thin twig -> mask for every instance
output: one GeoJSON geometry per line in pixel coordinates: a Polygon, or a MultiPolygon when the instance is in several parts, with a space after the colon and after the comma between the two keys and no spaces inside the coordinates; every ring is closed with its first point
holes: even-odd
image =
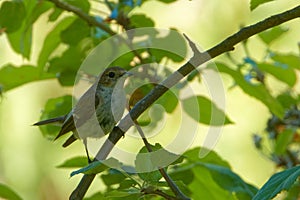
{"type": "MultiPolygon", "coordinates": [[[[159,171],[164,178],[167,183],[173,192],[176,196],[176,199],[187,200],[191,199],[189,198],[186,196],[185,196],[174,182],[170,176],[169,176],[164,168],[158,168],[159,171]]],[[[136,120],[134,124],[134,125],[138,131],[144,143],[146,148],[147,148],[148,152],[153,152],[153,150],[144,133],[140,126],[138,124],[136,120]]]]}
{"type": "MultiPolygon", "coordinates": [[[[171,87],[177,83],[185,76],[194,70],[196,65],[198,66],[225,52],[233,50],[235,45],[248,38],[258,33],[266,30],[293,19],[300,17],[300,5],[294,8],[287,11],[270,17],[253,25],[248,26],[243,28],[239,31],[226,39],[217,45],[213,47],[207,51],[193,56],[190,61],[185,64],[181,67],[176,72],[172,74],[164,80],[162,84],[159,84],[134,106],[130,113],[123,118],[119,124],[119,127],[115,127],[109,136],[108,140],[110,140],[109,145],[115,145],[118,141],[124,134],[133,124],[132,120],[135,120],[151,105],[171,87]],[[178,71],[182,76],[178,77],[178,71]]],[[[83,198],[91,183],[95,175],[84,175],[79,184],[73,192],[70,197],[70,199],[76,199],[78,200],[83,198]]],[[[107,150],[109,153],[113,146],[108,146],[108,149],[104,144],[98,152],[101,156],[97,155],[97,159],[106,159],[106,153],[101,154],[101,150],[107,150]]]]}

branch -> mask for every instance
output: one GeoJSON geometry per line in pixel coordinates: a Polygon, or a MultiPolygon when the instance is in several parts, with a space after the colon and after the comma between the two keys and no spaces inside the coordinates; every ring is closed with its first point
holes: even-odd
{"type": "Polygon", "coordinates": [[[55,6],[64,10],[72,12],[85,21],[90,25],[98,27],[104,31],[110,34],[111,35],[115,35],[116,33],[110,29],[107,25],[107,24],[97,21],[95,18],[89,15],[84,12],[79,8],[75,6],[69,4],[60,0],[47,0],[55,4],[55,6]]]}
{"type": "MultiPolygon", "coordinates": [[[[119,126],[113,129],[105,143],[100,149],[96,157],[96,158],[100,160],[104,160],[113,147],[124,134],[133,124],[132,120],[135,120],[151,105],[171,87],[177,83],[185,76],[194,70],[196,68],[193,66],[198,66],[225,52],[233,50],[235,45],[246,39],[247,39],[256,34],[283,23],[296,18],[300,17],[300,6],[299,6],[287,11],[270,17],[253,25],[248,26],[243,28],[239,31],[226,39],[214,47],[210,49],[203,53],[198,53],[193,56],[188,62],[181,67],[176,72],[172,74],[168,77],[160,84],[159,84],[151,91],[141,100],[135,105],[128,115],[127,115],[120,121],[119,126]],[[179,71],[182,76],[177,75],[179,71]]],[[[82,199],[84,195],[88,189],[95,175],[84,175],[76,189],[73,192],[70,197],[70,199],[82,199]]],[[[51,0],[52,2],[56,2],[56,0],[51,0]]],[[[190,40],[190,45],[193,44],[190,40]]]]}
{"type": "MultiPolygon", "coordinates": [[[[174,182],[170,176],[169,176],[164,168],[158,168],[159,171],[164,178],[167,183],[173,192],[176,196],[176,199],[185,200],[189,200],[191,199],[186,196],[185,196],[174,182]]],[[[134,124],[138,131],[144,143],[146,148],[147,148],[148,152],[153,152],[152,148],[145,135],[143,131],[136,121],[135,120],[135,124],[134,124]]]]}

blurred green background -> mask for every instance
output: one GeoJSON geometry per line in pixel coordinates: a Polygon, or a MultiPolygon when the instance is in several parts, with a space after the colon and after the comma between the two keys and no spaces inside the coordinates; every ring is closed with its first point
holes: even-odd
{"type": "MultiPolygon", "coordinates": [[[[79,181],[81,176],[69,178],[70,170],[59,169],[55,167],[68,158],[78,155],[85,155],[83,147],[79,142],[65,149],[61,147],[63,140],[52,142],[42,137],[38,128],[32,126],[39,118],[46,101],[50,98],[72,93],[72,88],[62,88],[56,80],[48,80],[27,84],[3,94],[0,104],[0,182],[8,185],[18,193],[23,199],[66,199],[79,181]]],[[[210,48],[237,31],[241,26],[252,24],[269,16],[291,8],[298,4],[299,0],[280,0],[265,4],[250,13],[249,0],[213,0],[209,1],[197,0],[192,1],[181,0],[171,4],[165,4],[154,1],[147,2],[140,8],[133,11],[142,12],[155,20],[157,28],[175,28],[181,32],[186,34],[204,49],[210,48]]],[[[275,168],[271,162],[265,158],[255,149],[251,137],[253,133],[262,132],[270,115],[267,109],[263,104],[243,93],[240,88],[236,87],[226,91],[226,113],[235,124],[224,127],[223,132],[214,150],[230,163],[234,171],[246,181],[260,187],[274,172],[275,168]]],[[[12,51],[4,35],[0,35],[0,67],[6,63],[20,64],[35,63],[41,44],[49,30],[54,26],[47,21],[46,13],[45,17],[41,17],[34,26],[32,59],[28,61],[17,55],[12,51]]],[[[271,45],[272,49],[282,52],[289,52],[300,53],[297,44],[300,40],[300,20],[295,20],[282,25],[290,30],[271,45]]],[[[252,37],[250,41],[250,50],[254,58],[261,58],[264,47],[259,39],[252,37]]],[[[203,142],[204,135],[208,128],[204,126],[200,126],[198,135],[192,146],[200,146],[203,142]]],[[[233,83],[231,77],[223,76],[224,85],[227,90],[233,83]]],[[[237,58],[241,57],[241,47],[238,45],[233,55],[237,58]]],[[[88,193],[93,193],[93,188],[98,187],[100,182],[95,181],[88,193]]],[[[285,88],[278,83],[278,91],[273,91],[275,94],[285,88]]],[[[226,56],[221,56],[216,60],[224,60],[226,56]]],[[[299,80],[296,88],[300,91],[299,80]]],[[[122,142],[126,142],[126,136],[122,142]]]]}

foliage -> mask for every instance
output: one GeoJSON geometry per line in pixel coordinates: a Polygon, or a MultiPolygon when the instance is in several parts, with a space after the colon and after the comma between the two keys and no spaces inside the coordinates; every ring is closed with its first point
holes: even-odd
{"type": "MultiPolygon", "coordinates": [[[[135,166],[125,165],[115,158],[94,162],[87,165],[84,157],[75,157],[65,161],[59,168],[77,168],[70,175],[85,174],[99,174],[106,187],[104,191],[100,191],[87,199],[136,199],[140,198],[149,199],[159,199],[158,195],[165,195],[174,196],[169,182],[165,180],[158,168],[164,169],[170,176],[181,191],[186,195],[194,199],[271,199],[283,190],[291,190],[286,196],[291,199],[298,199],[300,194],[295,188],[299,182],[300,148],[299,144],[300,132],[300,94],[294,93],[300,68],[300,55],[282,53],[272,51],[271,44],[285,34],[288,30],[278,26],[257,35],[265,45],[265,56],[260,60],[253,58],[248,47],[251,40],[243,42],[245,56],[236,61],[231,54],[227,54],[229,62],[215,62],[216,68],[211,64],[206,68],[215,70],[232,78],[234,87],[239,87],[243,92],[259,101],[269,109],[271,116],[266,127],[265,133],[253,135],[255,147],[284,170],[273,175],[260,190],[248,183],[232,170],[229,164],[213,151],[203,158],[199,158],[200,148],[190,149],[180,156],[168,151],[158,143],[151,146],[154,152],[160,152],[160,158],[153,157],[144,146],[136,155],[135,166]],[[271,92],[277,87],[269,83],[268,79],[274,79],[285,86],[286,90],[276,95],[271,92]],[[166,160],[174,160],[168,166],[159,166],[157,159],[166,160]],[[266,143],[273,144],[269,148],[266,143]]],[[[72,86],[78,84],[78,78],[91,76],[91,71],[80,71],[80,67],[88,55],[99,44],[111,36],[118,33],[111,30],[120,30],[120,33],[134,28],[155,27],[156,22],[145,14],[132,12],[135,8],[145,4],[146,0],[94,1],[104,4],[110,13],[95,12],[98,14],[91,15],[92,5],[89,0],[77,1],[68,0],[64,1],[30,1],[15,0],[2,2],[0,10],[0,33],[4,33],[15,53],[28,60],[32,60],[32,31],[34,23],[42,16],[46,16],[49,22],[55,22],[55,25],[45,38],[35,65],[26,65],[18,66],[8,63],[0,68],[0,94],[16,88],[28,83],[48,79],[57,79],[62,87],[72,86]],[[64,6],[75,7],[83,15],[64,15],[64,6]]],[[[116,44],[119,48],[107,48],[105,52],[101,52],[108,58],[113,58],[109,64],[122,66],[127,69],[140,67],[138,71],[141,84],[145,80],[151,84],[143,84],[132,93],[129,104],[131,108],[155,87],[159,81],[172,73],[167,69],[160,70],[159,65],[167,62],[171,62],[178,66],[188,58],[189,48],[178,33],[170,32],[162,37],[158,32],[153,31],[150,35],[143,34],[140,41],[133,40],[132,35],[128,34],[129,44],[120,39],[116,44]],[[181,48],[176,53],[157,48],[150,49],[149,46],[166,45],[175,49],[170,43],[164,41],[177,41],[181,48]],[[139,47],[134,51],[125,51],[130,47],[139,47]],[[139,63],[148,64],[139,67],[139,63]],[[113,56],[121,54],[117,59],[113,56]]],[[[234,123],[230,118],[213,100],[201,95],[196,95],[183,99],[183,109],[186,114],[198,123],[214,126],[230,125],[234,123]],[[198,106],[193,106],[193,100],[198,106]]],[[[187,82],[182,82],[176,85],[175,89],[166,93],[156,102],[165,109],[161,113],[157,112],[155,118],[148,117],[152,114],[149,109],[137,120],[142,127],[151,123],[154,129],[158,125],[164,114],[172,115],[180,105],[177,97],[191,83],[201,84],[201,76],[195,71],[188,76],[187,82]]],[[[69,95],[47,100],[41,118],[45,119],[63,115],[71,110],[73,97],[69,95]]],[[[0,197],[11,199],[22,199],[7,186],[0,184],[0,197]]],[[[44,138],[54,139],[60,127],[50,126],[40,127],[44,138]]],[[[251,10],[271,0],[252,0],[250,6],[251,10]]],[[[156,0],[162,3],[172,3],[177,0],[156,0]]],[[[132,86],[127,85],[127,90],[132,86]]]]}

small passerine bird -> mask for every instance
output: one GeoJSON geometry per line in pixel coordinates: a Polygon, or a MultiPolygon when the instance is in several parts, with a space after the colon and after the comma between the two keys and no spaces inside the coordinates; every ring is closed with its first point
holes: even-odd
{"type": "Polygon", "coordinates": [[[120,67],[109,67],[98,77],[96,82],[81,96],[77,103],[69,113],[63,116],[58,117],[41,121],[33,124],[37,126],[56,123],[62,124],[60,131],[54,140],[62,136],[71,131],[74,133],[66,140],[62,147],[66,147],[68,146],[78,139],[82,139],[84,144],[89,161],[90,161],[87,146],[87,137],[95,138],[99,138],[111,132],[113,128],[122,117],[125,107],[125,94],[123,89],[125,78],[132,74],[120,67]]]}

